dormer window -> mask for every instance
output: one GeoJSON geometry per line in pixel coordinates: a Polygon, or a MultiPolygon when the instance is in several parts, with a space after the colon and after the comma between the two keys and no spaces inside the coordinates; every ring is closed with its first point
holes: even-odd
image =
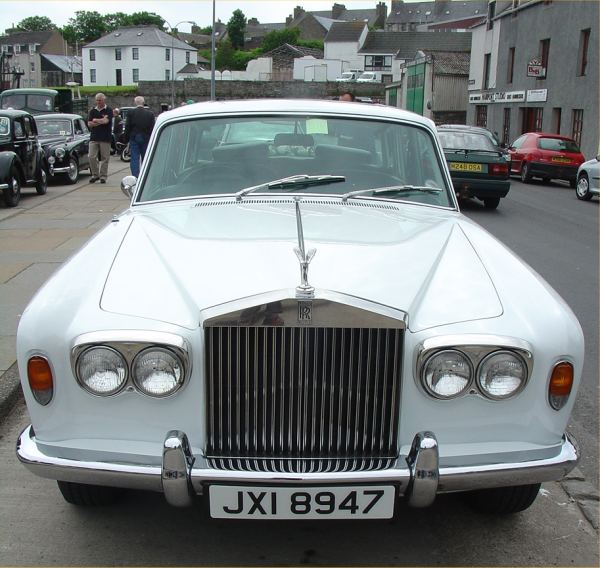
{"type": "Polygon", "coordinates": [[[1,52],[4,53],[8,53],[9,51],[9,46],[6,44],[2,44],[1,47],[1,52]]]}
{"type": "Polygon", "coordinates": [[[36,51],[36,45],[34,44],[29,44],[29,53],[30,55],[34,55],[36,51]]]}
{"type": "Polygon", "coordinates": [[[20,54],[21,52],[21,45],[19,44],[15,44],[13,48],[15,54],[20,54]]]}

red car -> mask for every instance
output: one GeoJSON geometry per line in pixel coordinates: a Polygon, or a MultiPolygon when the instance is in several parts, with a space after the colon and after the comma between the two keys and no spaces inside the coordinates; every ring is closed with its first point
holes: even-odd
{"type": "Polygon", "coordinates": [[[575,189],[578,168],[585,160],[576,142],[569,138],[555,134],[534,132],[524,134],[515,140],[508,149],[511,159],[511,175],[520,175],[522,182],[529,183],[533,177],[542,178],[546,183],[552,179],[559,179],[569,181],[571,187],[575,189]]]}

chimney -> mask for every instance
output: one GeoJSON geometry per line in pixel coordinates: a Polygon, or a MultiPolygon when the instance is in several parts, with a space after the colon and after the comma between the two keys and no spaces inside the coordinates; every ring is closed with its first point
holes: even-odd
{"type": "Polygon", "coordinates": [[[385,28],[385,24],[387,17],[387,6],[385,2],[379,2],[376,6],[376,14],[375,27],[383,29],[385,28]]]}
{"type": "Polygon", "coordinates": [[[296,6],[294,9],[294,19],[296,19],[306,12],[305,11],[301,6],[296,6]]]}
{"type": "Polygon", "coordinates": [[[289,27],[293,19],[292,15],[290,15],[286,18],[285,23],[286,27],[289,27]]]}
{"type": "Polygon", "coordinates": [[[340,18],[342,14],[346,9],[346,7],[342,4],[340,4],[334,3],[332,9],[331,13],[332,15],[332,19],[336,20],[340,18]]]}
{"type": "Polygon", "coordinates": [[[248,26],[249,25],[258,25],[259,23],[258,19],[255,17],[252,18],[247,21],[248,26]]]}

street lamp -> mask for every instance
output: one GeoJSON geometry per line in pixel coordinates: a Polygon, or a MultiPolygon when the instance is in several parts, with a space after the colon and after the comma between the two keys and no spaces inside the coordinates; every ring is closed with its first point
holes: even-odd
{"type": "Polygon", "coordinates": [[[179,22],[173,26],[166,20],[164,20],[169,27],[171,31],[171,36],[172,40],[171,45],[171,51],[170,55],[171,61],[171,108],[175,108],[175,87],[174,64],[174,41],[175,37],[174,35],[174,31],[180,24],[187,23],[192,25],[196,25],[194,21],[189,21],[185,20],[179,22]]]}
{"type": "Polygon", "coordinates": [[[214,101],[216,97],[215,90],[215,56],[215,40],[216,36],[215,27],[215,6],[216,0],[213,0],[212,5],[212,23],[211,46],[211,75],[210,96],[210,100],[214,101]]]}

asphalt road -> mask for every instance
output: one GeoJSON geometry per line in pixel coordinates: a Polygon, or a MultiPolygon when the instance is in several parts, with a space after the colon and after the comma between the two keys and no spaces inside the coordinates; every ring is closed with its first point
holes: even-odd
{"type": "Polygon", "coordinates": [[[480,201],[468,201],[462,205],[462,211],[497,237],[547,280],[569,305],[581,322],[586,342],[586,351],[582,383],[569,428],[579,443],[582,456],[579,466],[588,481],[598,487],[599,379],[598,333],[599,329],[599,247],[599,202],[596,197],[587,202],[578,200],[573,189],[565,182],[557,181],[546,184],[536,180],[525,185],[513,177],[509,194],[496,211],[485,210],[480,201]]]}

